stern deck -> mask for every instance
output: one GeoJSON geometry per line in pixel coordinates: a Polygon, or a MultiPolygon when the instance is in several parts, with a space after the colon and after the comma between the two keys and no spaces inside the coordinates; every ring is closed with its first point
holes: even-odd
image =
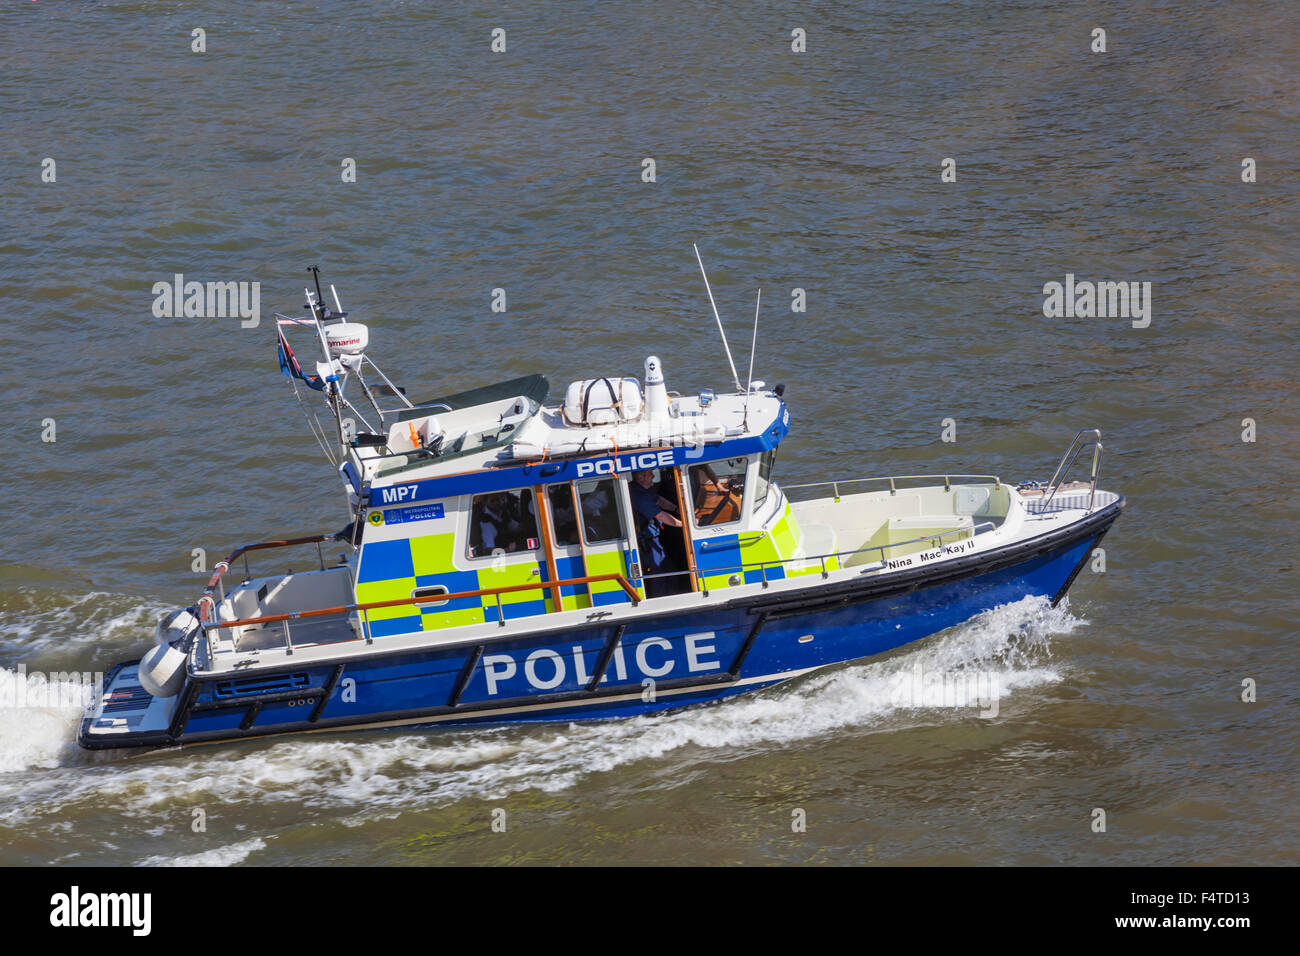
{"type": "Polygon", "coordinates": [[[138,660],[116,665],[105,677],[103,695],[93,703],[87,715],[83,718],[79,736],[83,746],[115,746],[112,741],[116,738],[158,734],[162,743],[167,732],[177,697],[155,698],[141,685],[138,675],[138,660]]]}

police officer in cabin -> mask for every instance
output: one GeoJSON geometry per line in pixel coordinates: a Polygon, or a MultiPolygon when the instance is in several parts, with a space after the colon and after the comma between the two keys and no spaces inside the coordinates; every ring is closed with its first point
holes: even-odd
{"type": "Polygon", "coordinates": [[[511,496],[502,490],[482,496],[476,506],[476,513],[472,517],[472,546],[476,555],[490,554],[497,549],[512,552],[519,549],[521,525],[514,516],[511,496]]]}
{"type": "MultiPolygon", "coordinates": [[[[633,472],[629,488],[637,529],[638,545],[645,574],[657,574],[681,569],[673,567],[667,557],[662,536],[664,527],[682,528],[680,517],[675,516],[676,506],[660,495],[656,487],[652,469],[633,472]]],[[[647,597],[652,598],[676,593],[682,589],[676,578],[646,578],[644,584],[647,597]]]]}

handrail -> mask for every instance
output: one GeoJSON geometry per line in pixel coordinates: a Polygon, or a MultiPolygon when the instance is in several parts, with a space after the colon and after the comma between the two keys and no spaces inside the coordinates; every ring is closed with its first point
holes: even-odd
{"type": "MultiPolygon", "coordinates": [[[[452,407],[444,402],[432,402],[427,404],[415,405],[410,405],[405,409],[393,409],[388,411],[399,413],[404,413],[418,411],[422,411],[426,409],[443,409],[449,412],[456,410],[452,407]]],[[[412,419],[420,416],[411,416],[412,419]]]]}
{"type": "MultiPolygon", "coordinates": [[[[622,573],[587,576],[556,581],[541,581],[496,588],[341,606],[223,622],[208,619],[217,612],[213,594],[231,563],[253,551],[274,549],[333,540],[334,535],[318,535],[267,541],[238,547],[223,561],[217,564],[198,603],[199,619],[205,630],[218,630],[254,624],[271,623],[397,606],[403,606],[512,592],[614,581],[627,593],[634,606],[643,599],[622,573]]],[[[819,560],[822,566],[822,576],[827,577],[825,560],[877,550],[886,561],[886,550],[920,542],[937,540],[941,546],[944,537],[965,532],[964,527],[903,541],[818,555],[796,557],[711,569],[715,573],[757,567],[765,571],[768,565],[819,560]]],[[[859,482],[890,481],[892,495],[896,492],[894,481],[943,477],[946,490],[953,479],[990,479],[998,486],[1002,482],[996,475],[958,475],[926,474],[852,479],[781,486],[783,493],[796,488],[833,487],[838,498],[838,485],[859,482]]],[[[664,574],[639,575],[639,579],[675,575],[681,572],[668,572],[664,574]]],[[[985,526],[996,528],[992,521],[974,525],[974,534],[985,526]]],[[[764,532],[756,532],[751,541],[761,540],[764,532]]],[[[702,588],[700,593],[707,598],[708,590],[702,588]]],[[[1095,494],[1095,455],[1093,486],[1095,494]]]]}
{"type": "MultiPolygon", "coordinates": [[[[222,577],[233,562],[251,551],[273,549],[311,543],[318,543],[333,539],[334,535],[322,534],[313,536],[274,540],[241,546],[232,551],[227,558],[216,565],[198,603],[200,623],[208,624],[207,616],[210,610],[215,612],[216,601],[211,597],[220,584],[222,577]]],[[[245,557],[245,573],[249,573],[247,561],[245,557]]]]}
{"type": "Polygon", "coordinates": [[[493,588],[451,593],[443,593],[400,599],[347,605],[227,621],[203,622],[206,630],[218,630],[250,625],[272,623],[318,617],[329,615],[433,602],[440,603],[465,598],[504,594],[518,591],[581,585],[615,580],[636,605],[642,599],[622,573],[614,573],[553,581],[539,581],[493,588]]]}
{"type": "Polygon", "coordinates": [[[1045,509],[1060,488],[1060,481],[1074,464],[1080,454],[1089,447],[1093,448],[1093,457],[1090,480],[1090,493],[1087,513],[1092,510],[1095,497],[1097,475],[1102,449],[1100,429],[1080,429],[1067,449],[1048,484],[1048,493],[1037,506],[1041,509],[1045,509]],[[1081,440],[1087,435],[1092,439],[1088,441],[1081,440]]]}
{"type": "MultiPolygon", "coordinates": [[[[381,454],[370,456],[364,460],[368,463],[373,462],[379,462],[400,457],[408,458],[413,457],[440,457],[440,452],[435,452],[431,449],[426,447],[418,447],[406,451],[388,452],[381,454]]],[[[384,447],[386,450],[389,446],[385,443],[384,447]]]]}
{"type": "Polygon", "coordinates": [[[995,475],[961,474],[951,474],[936,473],[932,474],[904,475],[877,477],[864,477],[790,485],[780,485],[784,491],[831,486],[836,500],[840,497],[838,487],[842,484],[850,484],[860,482],[889,482],[891,496],[897,493],[896,481],[943,478],[945,490],[950,490],[951,483],[955,480],[967,480],[971,479],[992,480],[997,489],[1002,483],[1000,477],[995,475]]]}
{"type": "MultiPolygon", "coordinates": [[[[871,551],[881,551],[881,561],[889,560],[885,554],[885,550],[925,541],[933,542],[937,540],[941,546],[945,536],[964,533],[969,530],[973,538],[983,528],[997,529],[997,524],[990,520],[973,525],[972,529],[958,528],[922,536],[904,541],[816,555],[773,559],[768,561],[744,563],[737,565],[709,569],[710,576],[725,573],[757,568],[763,571],[763,586],[767,587],[769,583],[765,573],[767,565],[783,565],[787,563],[820,561],[822,577],[827,578],[830,574],[826,569],[826,560],[833,558],[838,560],[844,556],[850,556],[871,551]]],[[[676,571],[642,575],[643,578],[678,576],[686,572],[676,571]]],[[[703,588],[703,596],[708,597],[708,590],[703,588]]]]}
{"type": "MultiPolygon", "coordinates": [[[[251,551],[272,549],[329,540],[332,535],[318,535],[299,538],[277,540],[242,546],[231,553],[227,560],[218,563],[199,603],[199,619],[205,633],[239,627],[284,622],[290,621],[394,607],[446,602],[471,597],[496,596],[500,615],[500,595],[522,591],[586,585],[608,581],[615,581],[629,597],[634,607],[641,602],[641,596],[622,573],[591,575],[555,581],[538,581],[492,588],[337,606],[227,621],[209,620],[208,613],[216,609],[212,594],[231,562],[251,551]]],[[[810,556],[799,556],[711,569],[712,573],[726,573],[756,567],[763,572],[763,587],[769,586],[766,573],[767,566],[798,562],[820,561],[822,578],[828,577],[825,561],[872,551],[880,551],[882,561],[887,560],[885,551],[925,541],[936,542],[941,547],[946,536],[966,533],[969,529],[957,528],[904,541],[810,556]]],[[[981,528],[997,528],[994,522],[982,522],[970,528],[972,536],[979,533],[981,528]]],[[[640,580],[656,577],[678,576],[684,571],[639,575],[640,580]]],[[[701,588],[701,596],[708,598],[708,588],[701,588]]],[[[293,651],[286,632],[286,647],[293,651]]],[[[504,625],[505,621],[502,615],[499,622],[504,625]]]]}

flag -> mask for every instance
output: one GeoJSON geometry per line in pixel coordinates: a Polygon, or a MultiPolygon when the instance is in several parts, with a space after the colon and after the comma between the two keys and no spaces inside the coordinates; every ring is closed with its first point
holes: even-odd
{"type": "Polygon", "coordinates": [[[302,368],[281,329],[277,327],[277,348],[280,370],[286,376],[300,379],[313,389],[324,390],[324,383],[319,376],[310,376],[303,372],[302,368]]]}

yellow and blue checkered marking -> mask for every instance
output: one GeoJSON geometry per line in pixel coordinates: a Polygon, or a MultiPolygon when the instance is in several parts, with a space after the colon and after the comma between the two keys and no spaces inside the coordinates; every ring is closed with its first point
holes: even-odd
{"type": "MultiPolygon", "coordinates": [[[[405,539],[363,543],[356,589],[359,604],[410,598],[417,588],[438,585],[452,593],[500,588],[549,581],[544,560],[520,561],[483,561],[480,567],[462,571],[455,567],[455,535],[451,532],[405,539]]],[[[494,595],[480,595],[418,605],[402,605],[365,612],[372,636],[384,636],[495,621],[499,615],[508,620],[547,613],[554,609],[551,588],[531,588],[494,595]]],[[[579,556],[557,556],[557,573],[560,580],[607,573],[630,574],[630,558],[620,550],[586,555],[586,562],[579,556]]],[[[565,610],[628,602],[628,596],[616,582],[593,582],[590,597],[586,585],[561,585],[565,610]]]]}
{"type": "MultiPolygon", "coordinates": [[[[743,585],[781,579],[820,571],[820,562],[804,569],[784,563],[798,558],[797,549],[800,536],[797,523],[788,500],[781,517],[770,530],[738,533],[698,540],[694,544],[697,569],[703,588],[710,590],[729,587],[733,576],[740,576],[743,585]]],[[[833,559],[827,559],[827,570],[835,570],[839,564],[833,559]]]]}

